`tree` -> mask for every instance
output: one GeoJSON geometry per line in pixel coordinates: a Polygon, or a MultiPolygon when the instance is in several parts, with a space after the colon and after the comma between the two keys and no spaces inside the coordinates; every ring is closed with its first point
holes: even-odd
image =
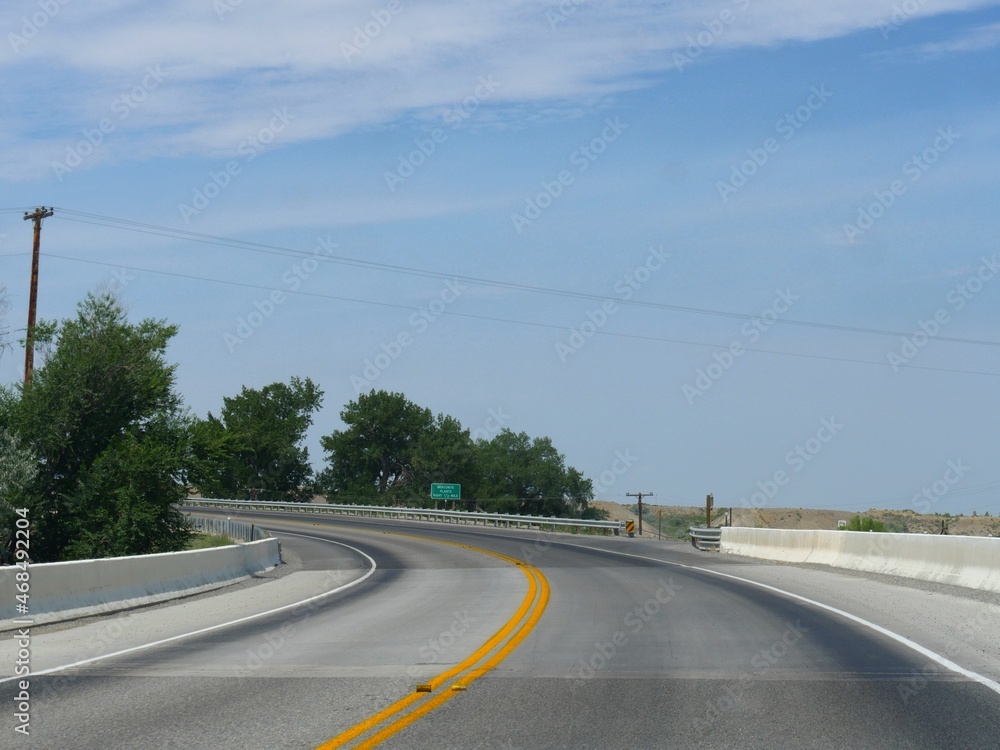
{"type": "MultiPolygon", "coordinates": [[[[23,506],[25,499],[25,492],[37,474],[37,462],[33,455],[19,443],[17,437],[4,427],[0,426],[0,530],[4,531],[13,530],[16,518],[15,509],[23,506]]],[[[5,533],[0,540],[0,565],[10,564],[14,561],[13,535],[5,533]]]]}
{"type": "Polygon", "coordinates": [[[321,406],[324,393],[308,378],[292,377],[289,383],[273,383],[261,389],[243,388],[238,396],[224,399],[219,419],[210,413],[205,420],[196,420],[193,429],[192,469],[188,479],[204,494],[242,499],[250,495],[262,500],[289,501],[307,501],[312,497],[312,472],[307,448],[302,445],[315,413],[321,406]]]}
{"type": "MultiPolygon", "coordinates": [[[[335,493],[344,498],[372,501],[380,497],[386,499],[400,497],[411,491],[417,480],[414,468],[414,456],[421,438],[432,429],[433,419],[430,411],[407,400],[403,394],[373,390],[344,406],[340,416],[346,427],[322,438],[321,444],[327,454],[328,466],[323,476],[323,484],[330,494],[335,493]]],[[[426,453],[430,456],[430,446],[425,444],[426,453]]]]}
{"type": "Polygon", "coordinates": [[[885,532],[889,531],[886,524],[881,521],[865,516],[855,515],[850,520],[847,526],[847,531],[885,532]]]}
{"type": "Polygon", "coordinates": [[[236,484],[231,469],[229,440],[222,422],[209,413],[206,419],[192,418],[189,428],[190,437],[183,475],[184,484],[189,488],[197,489],[203,497],[225,497],[230,494],[227,488],[236,484]]]}
{"type": "Polygon", "coordinates": [[[2,408],[4,422],[27,451],[38,458],[36,474],[23,491],[23,505],[29,509],[32,522],[32,560],[38,562],[166,551],[182,548],[191,533],[185,519],[173,505],[185,495],[177,479],[181,475],[187,430],[174,389],[174,367],[165,363],[164,352],[177,327],[149,319],[130,325],[121,306],[111,295],[90,295],[78,307],[77,318],[64,321],[56,330],[54,349],[44,365],[34,371],[31,383],[5,395],[2,408]]]}
{"type": "Polygon", "coordinates": [[[37,462],[31,453],[20,444],[16,436],[7,429],[3,429],[0,433],[0,455],[4,459],[0,463],[0,502],[12,502],[29,485],[37,473],[37,462]]]}
{"type": "Polygon", "coordinates": [[[413,453],[413,481],[410,485],[411,496],[426,500],[429,496],[430,485],[435,482],[457,483],[461,485],[463,497],[470,503],[477,494],[481,476],[481,468],[478,449],[468,430],[456,418],[439,413],[433,424],[423,431],[417,440],[413,453]]]}
{"type": "Polygon", "coordinates": [[[480,441],[479,445],[483,479],[480,489],[481,497],[493,499],[500,509],[521,513],[558,516],[580,515],[593,495],[592,482],[573,467],[566,468],[564,456],[557,451],[548,437],[531,439],[525,432],[517,433],[505,428],[490,441],[480,441]]]}
{"type": "Polygon", "coordinates": [[[403,394],[372,390],[346,405],[340,416],[347,427],[321,439],[329,461],[321,481],[330,495],[337,494],[342,500],[381,501],[428,501],[431,482],[461,483],[463,499],[499,511],[567,516],[577,516],[586,511],[588,501],[593,497],[592,482],[573,467],[568,467],[548,437],[532,439],[526,434],[503,430],[491,440],[475,441],[456,418],[440,413],[435,420],[430,411],[407,400],[403,394]]]}
{"type": "Polygon", "coordinates": [[[172,505],[182,500],[186,492],[177,479],[185,457],[187,436],[183,419],[166,415],[157,415],[140,431],[128,430],[101,454],[83,475],[71,500],[70,508],[73,518],[85,518],[67,545],[64,557],[70,560],[175,551],[184,547],[190,533],[184,518],[172,505]]]}

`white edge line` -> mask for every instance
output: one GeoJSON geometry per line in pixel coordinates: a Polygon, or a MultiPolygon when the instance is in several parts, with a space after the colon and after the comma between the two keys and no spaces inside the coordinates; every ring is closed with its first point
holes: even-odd
{"type": "Polygon", "coordinates": [[[605,552],[703,572],[713,575],[734,580],[774,592],[836,614],[877,632],[919,653],[949,670],[979,683],[1000,694],[1000,683],[964,667],[911,640],[888,629],[845,611],[798,594],[793,593],[773,586],[730,574],[696,566],[645,556],[562,542],[563,545],[587,550],[605,552]]]}
{"type": "MultiPolygon", "coordinates": [[[[713,575],[738,581],[794,599],[838,615],[881,634],[920,654],[948,670],[981,684],[1000,695],[1000,683],[962,666],[918,643],[884,627],[848,612],[812,599],[757,581],[697,566],[630,553],[553,540],[552,544],[634,558],[687,569],[695,570],[713,575]]],[[[514,537],[501,534],[497,534],[492,536],[521,541],[521,537],[514,537]]]]}
{"type": "Polygon", "coordinates": [[[28,675],[0,678],[0,684],[17,680],[59,672],[99,661],[140,651],[225,628],[264,617],[306,604],[345,590],[360,584],[374,574],[377,567],[375,560],[363,551],[344,543],[318,537],[282,531],[278,533],[313,539],[345,547],[361,555],[371,563],[371,567],[365,575],[351,582],[332,590],[289,604],[266,611],[174,636],[111,653],[85,659],[69,664],[38,671],[33,671],[28,675]]]}
{"type": "MultiPolygon", "coordinates": [[[[600,552],[649,561],[671,566],[694,570],[738,581],[785,596],[833,613],[875,631],[924,656],[948,670],[981,684],[1000,695],[1000,683],[962,666],[916,642],[875,623],[848,612],[812,599],[757,581],[697,566],[651,557],[601,548],[553,540],[550,544],[576,548],[594,552],[600,552]]],[[[492,536],[519,541],[523,538],[499,534],[492,536]]]]}
{"type": "MultiPolygon", "coordinates": [[[[948,670],[981,684],[1000,695],[1000,683],[960,665],[920,644],[884,627],[848,612],[812,599],[757,581],[697,566],[657,558],[567,542],[552,540],[551,544],[577,548],[592,552],[600,552],[649,561],[671,566],[694,570],[738,581],[785,596],[833,613],[879,633],[920,654],[948,670]]],[[[521,537],[510,536],[501,534],[488,535],[513,540],[522,541],[521,537]]]]}

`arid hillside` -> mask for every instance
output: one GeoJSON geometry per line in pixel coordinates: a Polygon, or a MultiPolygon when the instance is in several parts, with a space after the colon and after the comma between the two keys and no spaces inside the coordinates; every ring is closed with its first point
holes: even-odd
{"type": "MultiPolygon", "coordinates": [[[[943,522],[949,534],[977,536],[1000,537],[1000,516],[949,516],[917,513],[913,511],[871,509],[860,514],[884,522],[893,532],[941,534],[943,522]]],[[[756,528],[809,529],[838,529],[838,521],[848,521],[856,513],[851,511],[795,508],[737,508],[732,508],[732,525],[756,528]]],[[[665,530],[669,520],[672,528],[677,528],[687,522],[704,524],[704,509],[692,506],[660,506],[644,503],[644,537],[656,537],[658,519],[665,530]],[[657,518],[658,511],[662,511],[662,518],[657,518]]],[[[608,511],[610,520],[636,520],[635,506],[599,500],[594,506],[608,511]]],[[[712,525],[723,525],[726,519],[727,508],[718,507],[713,512],[712,525]]]]}

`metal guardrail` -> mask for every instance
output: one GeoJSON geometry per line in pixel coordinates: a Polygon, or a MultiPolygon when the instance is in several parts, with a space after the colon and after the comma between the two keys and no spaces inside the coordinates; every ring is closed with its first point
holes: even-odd
{"type": "Polygon", "coordinates": [[[689,532],[691,539],[692,546],[704,551],[720,551],[722,528],[714,528],[689,527],[689,532]]]}
{"type": "Polygon", "coordinates": [[[254,524],[241,521],[237,521],[227,518],[211,518],[199,517],[185,514],[193,528],[197,531],[206,533],[223,534],[234,540],[248,542],[261,540],[271,537],[268,533],[254,524]]]}
{"type": "Polygon", "coordinates": [[[310,514],[337,514],[362,517],[395,518],[405,520],[457,523],[512,528],[531,528],[555,530],[563,528],[598,529],[618,535],[625,526],[621,521],[587,520],[508,514],[502,514],[377,506],[307,503],[286,503],[276,502],[228,500],[202,498],[184,500],[184,506],[254,510],[269,510],[292,511],[310,514]]]}

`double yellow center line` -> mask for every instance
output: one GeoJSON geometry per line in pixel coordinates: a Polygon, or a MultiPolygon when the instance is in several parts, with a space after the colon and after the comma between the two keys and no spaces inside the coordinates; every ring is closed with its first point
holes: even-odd
{"type": "Polygon", "coordinates": [[[415,691],[318,747],[317,750],[331,750],[344,747],[356,739],[366,737],[354,746],[355,750],[365,750],[376,746],[457,695],[504,660],[531,632],[541,617],[549,599],[550,589],[547,580],[537,568],[513,557],[470,545],[418,537],[410,537],[454,546],[498,558],[518,567],[528,579],[529,589],[519,608],[506,624],[469,657],[425,683],[415,686],[415,691]]]}

